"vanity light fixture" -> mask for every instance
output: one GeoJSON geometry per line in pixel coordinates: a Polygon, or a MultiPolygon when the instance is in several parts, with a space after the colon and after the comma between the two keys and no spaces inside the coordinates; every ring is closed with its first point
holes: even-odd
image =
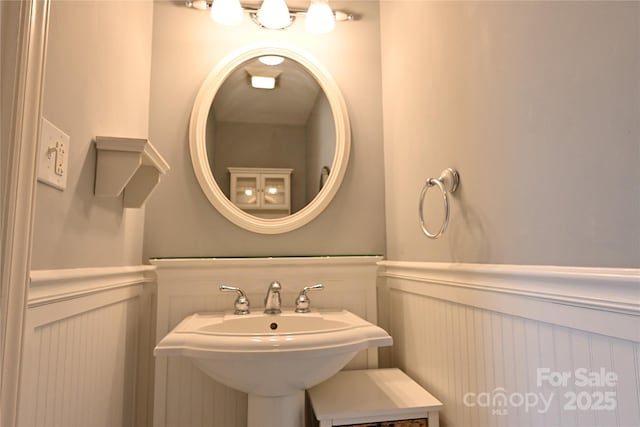
{"type": "Polygon", "coordinates": [[[312,0],[305,19],[306,28],[309,32],[322,33],[332,32],[335,27],[336,16],[334,14],[328,3],[328,0],[312,0]]]}
{"type": "MultiPolygon", "coordinates": [[[[261,6],[255,15],[255,19],[260,26],[270,29],[282,29],[291,25],[293,19],[284,0],[264,0],[261,6]]],[[[214,0],[214,5],[217,0],[214,0]]]]}
{"type": "Polygon", "coordinates": [[[289,27],[295,20],[297,16],[305,16],[306,29],[311,32],[322,33],[331,32],[335,27],[335,22],[355,20],[355,16],[346,12],[332,10],[327,0],[312,0],[308,9],[288,8],[284,0],[263,0],[259,7],[247,4],[243,5],[240,0],[185,0],[185,6],[200,10],[210,10],[212,19],[216,22],[229,27],[241,24],[244,12],[249,13],[253,22],[262,28],[271,29],[283,29],[289,27]]]}
{"type": "Polygon", "coordinates": [[[211,4],[211,18],[216,22],[222,25],[229,26],[235,26],[241,23],[243,16],[243,9],[238,0],[217,0],[211,4]]]}

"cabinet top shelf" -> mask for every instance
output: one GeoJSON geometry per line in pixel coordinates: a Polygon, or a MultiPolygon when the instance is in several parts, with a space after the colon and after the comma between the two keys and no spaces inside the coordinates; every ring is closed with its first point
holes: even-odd
{"type": "Polygon", "coordinates": [[[156,167],[160,173],[164,174],[169,170],[169,166],[156,149],[147,139],[141,138],[128,138],[118,137],[98,136],[96,139],[96,148],[99,150],[110,151],[133,152],[140,153],[142,157],[142,164],[156,167]]]}
{"type": "Polygon", "coordinates": [[[138,208],[142,207],[149,195],[157,185],[161,175],[166,173],[169,169],[169,165],[147,139],[122,137],[96,136],[95,140],[97,155],[94,195],[104,197],[118,197],[124,193],[124,207],[131,208],[138,208]]]}
{"type": "Polygon", "coordinates": [[[294,170],[290,168],[266,168],[244,167],[227,167],[228,171],[231,173],[249,173],[253,174],[258,173],[263,174],[276,173],[280,173],[280,174],[284,173],[291,174],[294,170]]]}

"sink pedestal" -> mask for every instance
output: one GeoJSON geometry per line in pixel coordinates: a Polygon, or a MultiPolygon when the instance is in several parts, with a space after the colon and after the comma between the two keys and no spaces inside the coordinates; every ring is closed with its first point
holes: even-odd
{"type": "Polygon", "coordinates": [[[302,427],[304,423],[304,415],[305,395],[305,391],[299,391],[293,394],[282,396],[262,396],[251,394],[248,395],[248,410],[247,427],[302,427]]]}

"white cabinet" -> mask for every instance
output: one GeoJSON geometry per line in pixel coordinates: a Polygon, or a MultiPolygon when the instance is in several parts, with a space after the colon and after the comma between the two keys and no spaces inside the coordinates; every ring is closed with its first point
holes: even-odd
{"type": "Polygon", "coordinates": [[[286,216],[291,213],[291,175],[294,169],[276,168],[251,168],[229,167],[230,177],[230,200],[241,209],[253,215],[265,218],[276,218],[286,216]]]}
{"type": "Polygon", "coordinates": [[[399,369],[375,369],[342,371],[326,381],[307,390],[312,410],[307,413],[309,417],[312,411],[320,427],[341,426],[370,426],[374,425],[415,426],[425,426],[434,427],[439,426],[439,411],[444,407],[442,403],[399,369]]]}

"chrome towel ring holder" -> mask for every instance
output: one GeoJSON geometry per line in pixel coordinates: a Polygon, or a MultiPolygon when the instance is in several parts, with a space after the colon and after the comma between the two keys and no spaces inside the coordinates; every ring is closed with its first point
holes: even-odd
{"type": "Polygon", "coordinates": [[[455,192],[459,184],[459,173],[455,170],[451,168],[444,169],[439,178],[428,178],[421,192],[418,206],[420,225],[425,235],[432,239],[436,239],[442,235],[446,229],[449,221],[450,207],[449,209],[448,193],[452,193],[455,192]],[[429,231],[425,224],[423,210],[424,199],[429,189],[434,186],[439,188],[442,194],[444,203],[444,220],[438,232],[434,234],[429,231]]]}

